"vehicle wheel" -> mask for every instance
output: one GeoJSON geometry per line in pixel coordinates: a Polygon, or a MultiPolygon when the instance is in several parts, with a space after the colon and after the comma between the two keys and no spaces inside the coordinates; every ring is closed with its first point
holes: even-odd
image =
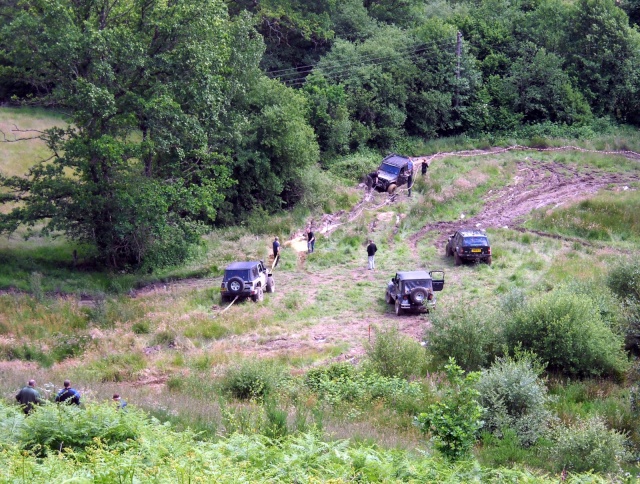
{"type": "Polygon", "coordinates": [[[390,184],[387,189],[387,193],[392,194],[395,192],[397,186],[395,185],[397,184],[390,184]]]}
{"type": "Polygon", "coordinates": [[[462,260],[456,251],[455,253],[454,251],[454,256],[455,266],[459,266],[462,264],[462,260]]]}
{"type": "Polygon", "coordinates": [[[489,265],[493,264],[492,263],[492,256],[490,256],[486,259],[486,263],[489,265]]]}
{"type": "Polygon", "coordinates": [[[395,302],[395,313],[398,317],[399,316],[403,314],[403,310],[400,303],[400,299],[398,297],[395,302]]]}
{"type": "Polygon", "coordinates": [[[244,281],[239,277],[232,277],[227,283],[227,288],[229,292],[235,295],[239,294],[243,289],[244,287],[244,281]]]}
{"type": "Polygon", "coordinates": [[[410,297],[412,301],[416,304],[422,304],[426,301],[427,297],[427,292],[424,288],[416,287],[410,293],[410,297]]]}
{"type": "Polygon", "coordinates": [[[264,300],[264,295],[263,291],[261,287],[259,287],[255,290],[257,291],[255,295],[253,296],[252,297],[253,302],[260,302],[264,300]]]}
{"type": "Polygon", "coordinates": [[[445,247],[445,254],[446,256],[450,256],[453,255],[449,244],[447,243],[445,247]]]}
{"type": "Polygon", "coordinates": [[[266,287],[266,292],[269,293],[274,293],[275,291],[275,282],[272,276],[267,278],[266,287]]]}
{"type": "Polygon", "coordinates": [[[385,294],[385,302],[388,304],[393,304],[393,300],[388,290],[387,290],[385,294]]]}

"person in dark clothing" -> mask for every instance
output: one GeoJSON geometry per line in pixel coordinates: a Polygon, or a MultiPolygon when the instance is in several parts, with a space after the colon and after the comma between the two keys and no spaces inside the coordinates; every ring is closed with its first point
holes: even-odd
{"type": "Polygon", "coordinates": [[[80,405],[80,394],[78,391],[71,387],[69,380],[65,380],[63,384],[64,388],[59,391],[55,399],[55,403],[67,403],[71,404],[80,405]]]}
{"type": "Polygon", "coordinates": [[[423,161],[421,167],[421,173],[423,177],[426,176],[428,167],[429,166],[426,161],[423,161]]]}
{"type": "Polygon", "coordinates": [[[376,186],[378,179],[378,175],[377,170],[373,172],[369,173],[366,178],[366,184],[368,189],[372,189],[376,186]]]}
{"type": "Polygon", "coordinates": [[[377,247],[373,242],[372,240],[369,240],[369,243],[367,247],[368,263],[368,269],[370,270],[374,270],[375,268],[375,254],[377,251],[377,247]]]}
{"type": "Polygon", "coordinates": [[[120,395],[118,394],[113,394],[113,400],[119,410],[120,410],[124,409],[127,405],[127,402],[121,399],[120,395]]]}
{"type": "Polygon", "coordinates": [[[313,253],[314,251],[315,241],[315,237],[313,232],[310,227],[307,230],[307,239],[308,253],[313,253]]]}
{"type": "Polygon", "coordinates": [[[280,248],[279,238],[277,236],[274,238],[273,245],[273,249],[274,263],[273,267],[277,266],[279,262],[280,248]]]}
{"type": "Polygon", "coordinates": [[[22,407],[23,411],[26,415],[30,414],[34,407],[34,405],[38,405],[42,403],[42,401],[39,392],[35,389],[36,382],[32,379],[28,381],[27,386],[26,386],[20,390],[16,396],[16,400],[19,402],[22,407]]]}

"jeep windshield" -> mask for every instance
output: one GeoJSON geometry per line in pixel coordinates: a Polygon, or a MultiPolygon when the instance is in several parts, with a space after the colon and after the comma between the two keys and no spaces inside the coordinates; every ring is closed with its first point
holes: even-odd
{"type": "Polygon", "coordinates": [[[465,237],[463,240],[463,246],[467,247],[488,246],[489,246],[489,244],[487,238],[483,236],[474,236],[470,237],[465,237]]]}
{"type": "Polygon", "coordinates": [[[432,288],[432,282],[429,278],[429,280],[407,280],[403,281],[404,283],[404,288],[406,292],[410,292],[412,290],[417,287],[428,289],[432,288]]]}
{"type": "Polygon", "coordinates": [[[400,168],[396,166],[385,163],[381,163],[379,170],[394,175],[399,175],[400,171],[400,168]]]}
{"type": "Polygon", "coordinates": [[[234,277],[239,277],[244,281],[250,280],[249,274],[249,270],[243,269],[239,270],[235,269],[237,270],[226,270],[224,276],[223,281],[227,281],[234,277]]]}

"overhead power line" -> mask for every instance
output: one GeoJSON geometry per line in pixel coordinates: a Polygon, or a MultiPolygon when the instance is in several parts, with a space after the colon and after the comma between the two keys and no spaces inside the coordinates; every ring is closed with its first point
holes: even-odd
{"type": "MultiPolygon", "coordinates": [[[[456,46],[456,40],[448,42],[443,42],[424,44],[395,52],[385,56],[368,56],[362,57],[353,62],[342,63],[338,62],[331,62],[313,66],[305,66],[314,68],[305,71],[293,69],[281,70],[288,72],[287,76],[297,76],[289,79],[280,77],[281,82],[289,86],[298,85],[305,82],[308,74],[312,72],[318,72],[327,78],[335,79],[352,71],[353,69],[369,65],[384,65],[395,61],[398,57],[402,57],[412,59],[426,52],[431,52],[436,49],[442,50],[446,48],[451,48],[453,54],[456,46]]],[[[271,71],[270,75],[274,75],[271,71]]]]}

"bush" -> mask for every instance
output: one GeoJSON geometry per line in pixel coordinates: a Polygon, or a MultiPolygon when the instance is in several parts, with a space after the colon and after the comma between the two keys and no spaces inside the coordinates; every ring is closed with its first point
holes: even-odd
{"type": "Polygon", "coordinates": [[[506,343],[511,350],[521,345],[523,349],[533,352],[548,364],[548,369],[572,376],[620,376],[628,366],[623,350],[623,340],[603,320],[597,306],[588,295],[575,294],[565,288],[560,288],[529,301],[524,306],[510,314],[506,321],[504,334],[506,343]]]}
{"type": "Polygon", "coordinates": [[[76,450],[97,444],[95,440],[99,438],[102,445],[112,446],[118,443],[137,438],[138,434],[138,426],[147,419],[144,415],[132,409],[127,409],[127,418],[121,418],[122,412],[115,406],[111,404],[93,405],[85,405],[83,409],[74,405],[62,405],[47,404],[37,407],[35,411],[26,418],[18,429],[18,439],[26,449],[31,449],[43,454],[52,451],[58,452],[64,448],[70,448],[76,450]]]}
{"type": "Polygon", "coordinates": [[[507,430],[513,430],[522,446],[528,446],[536,442],[544,433],[552,417],[551,412],[546,409],[548,399],[546,387],[539,377],[543,370],[542,366],[537,364],[533,358],[525,357],[518,360],[507,357],[497,359],[489,369],[483,370],[476,387],[480,394],[479,402],[484,409],[483,416],[485,423],[484,428],[502,438],[507,430]]]}
{"type": "Polygon", "coordinates": [[[591,471],[598,472],[614,472],[620,470],[620,463],[629,458],[625,449],[625,436],[617,431],[607,429],[603,419],[597,416],[584,420],[579,420],[571,426],[557,426],[552,433],[551,456],[559,469],[567,469],[577,472],[591,471]]]}
{"type": "Polygon", "coordinates": [[[467,457],[477,438],[477,433],[483,424],[480,419],[482,412],[482,408],[478,402],[479,393],[475,388],[475,384],[478,378],[479,373],[470,373],[465,376],[463,371],[451,357],[449,364],[445,366],[449,383],[449,387],[441,401],[431,405],[427,412],[420,414],[416,419],[416,424],[425,433],[430,432],[435,442],[435,447],[449,459],[456,460],[467,457]]]}
{"type": "Polygon", "coordinates": [[[640,259],[630,260],[625,260],[620,262],[611,269],[607,276],[607,285],[619,299],[622,303],[624,307],[624,320],[622,331],[625,337],[625,341],[627,349],[633,350],[636,354],[640,354],[640,259]]]}
{"type": "Polygon", "coordinates": [[[462,368],[468,371],[477,370],[488,365],[496,356],[501,345],[500,332],[501,326],[497,317],[485,308],[468,309],[469,305],[461,302],[456,309],[431,315],[432,328],[428,331],[424,339],[428,339],[428,348],[436,363],[444,363],[452,356],[462,368]]]}
{"type": "Polygon", "coordinates": [[[222,387],[223,391],[240,400],[259,400],[273,393],[273,392],[284,378],[283,370],[271,362],[259,361],[245,361],[230,367],[226,372],[222,380],[222,387]]]}
{"type": "Polygon", "coordinates": [[[374,371],[384,376],[406,378],[415,375],[423,375],[427,362],[427,354],[423,347],[416,341],[400,332],[397,326],[393,326],[387,329],[374,328],[375,338],[373,343],[365,342],[364,346],[368,358],[367,362],[374,371]]]}
{"type": "Polygon", "coordinates": [[[384,376],[374,372],[362,371],[347,363],[336,363],[326,367],[313,369],[308,372],[305,377],[305,384],[312,390],[318,393],[321,398],[333,404],[339,404],[345,402],[356,402],[366,403],[377,399],[418,398],[422,395],[421,385],[414,382],[410,383],[401,378],[384,376]]]}

